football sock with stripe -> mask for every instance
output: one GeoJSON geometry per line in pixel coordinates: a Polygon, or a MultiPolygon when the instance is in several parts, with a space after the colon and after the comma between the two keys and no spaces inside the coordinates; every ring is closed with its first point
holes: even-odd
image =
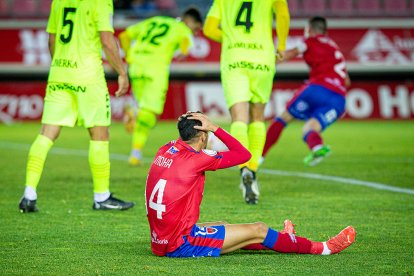
{"type": "Polygon", "coordinates": [[[288,253],[309,254],[321,254],[325,251],[324,248],[327,247],[325,242],[325,247],[322,242],[314,242],[307,239],[303,237],[296,236],[292,234],[285,233],[281,233],[269,228],[266,238],[262,244],[266,247],[278,252],[288,253]]]}
{"type": "Polygon", "coordinates": [[[249,148],[248,148],[252,155],[251,159],[250,159],[248,168],[251,170],[256,172],[258,168],[260,159],[262,155],[262,153],[266,138],[266,130],[264,122],[254,122],[249,124],[248,129],[249,148]]]}
{"type": "Polygon", "coordinates": [[[287,124],[284,120],[278,117],[272,121],[272,122],[267,131],[266,136],[266,140],[263,151],[262,155],[264,158],[270,149],[278,140],[283,130],[287,124]]]}
{"type": "Polygon", "coordinates": [[[102,198],[109,194],[109,185],[110,171],[109,148],[109,141],[95,141],[91,140],[89,147],[89,163],[92,175],[95,197],[96,201],[103,201],[102,198]],[[103,194],[103,196],[97,195],[99,194],[103,194]]]}
{"type": "Polygon", "coordinates": [[[26,172],[26,182],[25,197],[30,200],[34,200],[37,198],[36,189],[40,180],[44,166],[44,165],[48,152],[53,145],[53,141],[47,137],[43,135],[39,134],[36,138],[31,147],[29,152],[27,165],[26,172]]]}
{"type": "Polygon", "coordinates": [[[303,138],[306,143],[311,150],[313,151],[319,148],[323,145],[323,141],[322,138],[319,133],[313,130],[311,130],[307,132],[303,138]]]}
{"type": "Polygon", "coordinates": [[[133,134],[132,143],[132,147],[133,149],[142,150],[146,143],[150,132],[152,128],[156,125],[157,120],[156,116],[153,112],[145,110],[146,109],[139,109],[138,113],[133,134]]]}
{"type": "MultiPolygon", "coordinates": [[[[249,148],[248,131],[248,127],[246,123],[240,121],[236,121],[232,123],[230,127],[230,134],[238,140],[244,147],[249,148]]],[[[247,166],[248,163],[243,164],[239,165],[239,169],[240,168],[247,166]]]]}

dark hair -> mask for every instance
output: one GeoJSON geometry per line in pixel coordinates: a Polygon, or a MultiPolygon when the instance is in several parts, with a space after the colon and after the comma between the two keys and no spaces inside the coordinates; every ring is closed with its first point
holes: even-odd
{"type": "MultiPolygon", "coordinates": [[[[200,130],[195,129],[194,126],[200,126],[202,125],[201,121],[193,119],[187,119],[187,118],[192,116],[191,113],[190,114],[186,114],[181,116],[178,121],[177,126],[180,136],[180,138],[184,141],[189,141],[196,137],[200,130]]],[[[202,113],[200,112],[192,112],[195,113],[202,113]]]]}
{"type": "Polygon", "coordinates": [[[311,18],[309,21],[310,26],[313,30],[323,33],[321,34],[325,34],[327,31],[327,20],[323,17],[318,16],[311,18]]]}
{"type": "Polygon", "coordinates": [[[193,7],[188,7],[183,13],[182,17],[184,17],[188,16],[192,18],[197,22],[201,24],[203,23],[203,20],[200,12],[197,8],[193,7]]]}

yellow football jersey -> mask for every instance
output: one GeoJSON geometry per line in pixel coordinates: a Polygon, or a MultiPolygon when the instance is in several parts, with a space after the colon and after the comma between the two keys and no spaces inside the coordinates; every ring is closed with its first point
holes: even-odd
{"type": "Polygon", "coordinates": [[[275,53],[274,42],[272,36],[273,10],[274,2],[283,0],[252,0],[248,1],[242,0],[215,0],[207,16],[214,17],[219,19],[222,32],[222,41],[221,62],[222,66],[230,66],[236,68],[247,68],[267,71],[269,66],[272,69],[275,65],[275,53]]]}
{"type": "Polygon", "coordinates": [[[99,31],[105,31],[114,32],[112,24],[113,8],[113,4],[112,0],[53,0],[47,27],[47,32],[56,35],[54,53],[49,74],[48,82],[59,82],[81,84],[90,84],[105,81],[102,63],[102,48],[99,31]]]}
{"type": "Polygon", "coordinates": [[[158,65],[168,65],[170,64],[175,52],[184,40],[188,41],[188,47],[191,47],[193,38],[191,31],[181,20],[169,17],[161,16],[155,16],[127,28],[126,32],[133,41],[134,45],[129,50],[127,54],[127,62],[131,64],[137,62],[149,66],[158,65]]]}

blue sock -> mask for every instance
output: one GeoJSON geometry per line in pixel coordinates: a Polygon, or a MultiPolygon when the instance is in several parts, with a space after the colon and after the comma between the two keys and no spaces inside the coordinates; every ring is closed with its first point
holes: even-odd
{"type": "Polygon", "coordinates": [[[276,244],[279,234],[280,233],[270,228],[269,229],[265,239],[262,244],[267,247],[271,249],[273,249],[275,244],[276,244]]]}

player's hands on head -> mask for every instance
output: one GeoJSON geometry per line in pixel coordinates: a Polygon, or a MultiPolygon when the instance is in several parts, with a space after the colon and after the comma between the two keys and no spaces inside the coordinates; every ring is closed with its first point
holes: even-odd
{"type": "Polygon", "coordinates": [[[118,78],[118,89],[115,93],[116,96],[119,97],[126,94],[128,91],[129,86],[129,82],[128,75],[124,74],[126,75],[119,75],[118,78]]]}
{"type": "Polygon", "coordinates": [[[208,131],[215,132],[219,127],[219,126],[210,121],[210,120],[207,115],[203,114],[204,113],[194,112],[188,111],[184,116],[191,120],[198,120],[203,124],[200,126],[194,126],[194,128],[203,131],[208,131]]]}

